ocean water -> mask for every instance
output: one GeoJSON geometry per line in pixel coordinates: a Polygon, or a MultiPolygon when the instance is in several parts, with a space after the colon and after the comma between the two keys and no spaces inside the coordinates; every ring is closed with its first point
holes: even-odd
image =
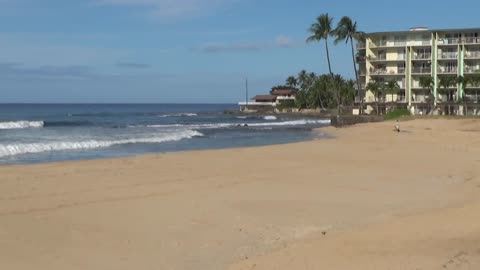
{"type": "Polygon", "coordinates": [[[244,116],[223,114],[225,110],[238,108],[232,104],[68,104],[0,104],[0,164],[31,163],[49,162],[67,160],[92,159],[140,155],[144,154],[205,149],[213,149],[278,144],[308,140],[322,136],[315,132],[311,132],[313,128],[329,125],[329,120],[296,116],[260,115],[244,116]]]}

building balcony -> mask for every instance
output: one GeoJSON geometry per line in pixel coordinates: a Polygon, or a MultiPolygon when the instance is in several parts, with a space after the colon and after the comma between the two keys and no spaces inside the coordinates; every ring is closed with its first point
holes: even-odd
{"type": "Polygon", "coordinates": [[[386,55],[378,55],[377,57],[373,57],[369,55],[367,58],[368,60],[372,62],[387,61],[386,55]]]}
{"type": "Polygon", "coordinates": [[[429,53],[425,53],[421,54],[418,54],[414,55],[413,59],[416,60],[431,60],[431,54],[429,53]]]}
{"type": "Polygon", "coordinates": [[[415,81],[414,81],[412,85],[412,89],[423,89],[423,88],[420,84],[419,82],[415,81]]]}
{"type": "Polygon", "coordinates": [[[424,103],[428,102],[428,96],[426,95],[414,95],[412,98],[412,102],[419,103],[424,103]]]}
{"type": "Polygon", "coordinates": [[[413,67],[412,70],[412,74],[430,74],[431,72],[431,67],[413,67]]]}
{"type": "Polygon", "coordinates": [[[387,41],[383,40],[375,42],[371,42],[371,47],[375,48],[378,47],[387,47],[387,41]]]}
{"type": "Polygon", "coordinates": [[[424,47],[431,46],[432,44],[431,40],[424,40],[422,41],[414,41],[410,42],[410,45],[414,47],[424,47]]]}
{"type": "Polygon", "coordinates": [[[465,58],[468,59],[480,59],[480,51],[467,51],[465,54],[465,58]]]}
{"type": "Polygon", "coordinates": [[[394,47],[402,47],[407,46],[407,42],[405,41],[394,41],[392,45],[394,47]]]}
{"type": "Polygon", "coordinates": [[[457,74],[457,67],[439,67],[437,70],[438,74],[457,74]]]}
{"type": "Polygon", "coordinates": [[[440,53],[438,56],[440,60],[457,60],[458,56],[458,53],[456,52],[442,52],[444,53],[440,53]]]}
{"type": "Polygon", "coordinates": [[[456,45],[461,43],[461,40],[456,38],[452,38],[448,39],[439,39],[438,41],[438,45],[456,45]]]}
{"type": "Polygon", "coordinates": [[[464,69],[464,73],[471,74],[476,73],[480,74],[480,68],[477,67],[479,66],[465,66],[464,69]]]}
{"type": "Polygon", "coordinates": [[[374,69],[370,70],[370,75],[373,76],[392,76],[403,75],[405,74],[405,70],[403,69],[399,69],[398,71],[383,69],[374,69]]]}
{"type": "Polygon", "coordinates": [[[465,38],[464,41],[465,44],[480,44],[480,38],[470,37],[469,38],[465,38]]]}

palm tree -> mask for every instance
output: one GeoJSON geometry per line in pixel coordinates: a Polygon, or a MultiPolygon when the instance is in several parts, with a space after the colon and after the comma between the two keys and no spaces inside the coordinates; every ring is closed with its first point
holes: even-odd
{"type": "Polygon", "coordinates": [[[479,95],[478,94],[478,88],[480,85],[480,74],[470,74],[472,75],[468,75],[465,77],[465,81],[466,81],[463,87],[465,90],[465,88],[467,84],[468,83],[472,84],[470,85],[476,88],[477,90],[475,90],[475,99],[476,101],[480,101],[479,95]]]}
{"type": "MultiPolygon", "coordinates": [[[[425,76],[419,78],[419,85],[423,88],[425,92],[425,96],[427,97],[429,106],[431,107],[434,102],[435,98],[433,95],[434,89],[434,78],[431,76],[425,76]]],[[[431,110],[431,108],[428,109],[431,110]]]]}
{"type": "Polygon", "coordinates": [[[300,89],[306,90],[307,76],[308,78],[307,71],[305,70],[301,70],[298,75],[297,78],[297,85],[298,85],[300,89]]]}
{"type": "Polygon", "coordinates": [[[442,94],[448,95],[447,96],[447,101],[453,101],[453,93],[454,91],[450,88],[457,84],[457,78],[453,76],[442,76],[441,78],[440,76],[439,85],[444,88],[441,90],[442,94]]]}
{"type": "Polygon", "coordinates": [[[419,80],[419,84],[425,91],[425,95],[429,98],[433,96],[434,88],[434,78],[430,76],[426,76],[424,77],[420,77],[419,80]]]}
{"type": "Polygon", "coordinates": [[[440,76],[439,85],[444,88],[442,89],[441,90],[441,94],[447,95],[447,102],[449,103],[447,106],[447,110],[448,114],[452,114],[452,107],[450,106],[450,102],[454,101],[453,95],[454,97],[454,90],[450,89],[455,86],[456,86],[457,82],[457,78],[454,76],[442,76],[441,78],[440,76]]]}
{"type": "Polygon", "coordinates": [[[297,84],[297,79],[293,76],[289,76],[286,80],[286,86],[296,88],[297,84]]]}
{"type": "Polygon", "coordinates": [[[307,38],[306,42],[311,42],[324,40],[329,71],[330,76],[333,78],[333,74],[331,68],[329,53],[328,46],[328,38],[332,33],[332,24],[333,18],[329,17],[328,13],[321,15],[317,17],[316,22],[312,24],[308,30],[312,35],[307,38]]]}
{"type": "Polygon", "coordinates": [[[395,79],[390,79],[392,80],[387,81],[385,85],[386,91],[391,94],[391,100],[393,103],[393,95],[397,93],[400,89],[400,87],[398,83],[395,79]]]}
{"type": "Polygon", "coordinates": [[[357,41],[365,39],[365,33],[357,30],[357,22],[353,22],[350,17],[344,15],[338,23],[336,29],[332,32],[336,37],[334,43],[335,45],[344,40],[346,44],[350,42],[351,47],[352,59],[358,91],[360,95],[360,87],[358,74],[356,65],[354,48],[353,43],[354,38],[357,41]]]}
{"type": "Polygon", "coordinates": [[[381,86],[378,81],[372,80],[368,82],[365,89],[368,91],[372,92],[372,93],[374,96],[374,100],[376,104],[376,110],[378,115],[379,111],[377,97],[381,92],[381,86]]]}
{"type": "Polygon", "coordinates": [[[307,95],[305,91],[305,90],[302,89],[298,91],[295,100],[295,105],[296,105],[298,109],[303,109],[307,107],[308,106],[307,99],[307,95]]]}

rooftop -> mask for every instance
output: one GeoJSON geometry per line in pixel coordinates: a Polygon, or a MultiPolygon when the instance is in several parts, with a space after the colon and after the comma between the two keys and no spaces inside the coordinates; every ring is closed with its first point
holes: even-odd
{"type": "Polygon", "coordinates": [[[480,32],[480,28],[472,28],[452,29],[429,29],[425,27],[412,27],[414,28],[410,28],[410,30],[402,31],[395,31],[379,32],[375,32],[367,33],[367,35],[375,35],[396,34],[408,34],[420,32],[424,33],[445,32],[473,32],[477,31],[480,32]]]}

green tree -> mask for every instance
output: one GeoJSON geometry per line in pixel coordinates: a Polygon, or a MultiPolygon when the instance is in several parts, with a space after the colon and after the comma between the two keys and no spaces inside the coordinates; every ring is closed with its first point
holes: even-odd
{"type": "Polygon", "coordinates": [[[332,24],[333,18],[329,17],[328,13],[321,15],[317,17],[316,22],[313,23],[308,30],[312,35],[308,37],[306,41],[309,43],[312,42],[319,42],[324,39],[329,72],[330,75],[333,79],[333,74],[331,68],[328,45],[328,38],[332,33],[332,24]]]}
{"type": "Polygon", "coordinates": [[[300,90],[298,91],[295,99],[295,104],[298,109],[302,109],[307,108],[308,103],[307,102],[307,95],[305,91],[306,90],[300,90]]]}
{"type": "Polygon", "coordinates": [[[359,41],[365,39],[365,33],[358,30],[357,27],[357,22],[352,21],[350,17],[344,15],[338,23],[336,29],[332,32],[336,38],[333,44],[337,44],[343,40],[347,45],[349,41],[351,46],[352,59],[356,82],[358,90],[358,93],[360,93],[360,86],[357,68],[355,59],[355,55],[353,43],[353,40],[359,41]]]}
{"type": "Polygon", "coordinates": [[[307,87],[308,75],[306,70],[301,70],[298,75],[296,81],[297,79],[297,85],[300,89],[304,90],[308,90],[306,89],[307,87]]]}
{"type": "Polygon", "coordinates": [[[442,88],[440,89],[440,93],[447,96],[447,101],[453,101],[453,98],[455,90],[451,88],[457,85],[457,78],[454,76],[441,76],[439,80],[439,84],[442,88]]]}
{"type": "Polygon", "coordinates": [[[296,88],[297,84],[297,79],[293,76],[289,76],[286,80],[286,86],[296,88]]]}
{"type": "Polygon", "coordinates": [[[448,75],[450,76],[441,76],[439,79],[439,84],[442,88],[439,89],[439,91],[442,95],[446,95],[448,104],[446,107],[446,111],[449,115],[453,113],[452,108],[450,104],[454,99],[454,94],[456,90],[457,89],[451,89],[457,85],[457,78],[454,76],[448,75]]]}
{"type": "Polygon", "coordinates": [[[424,77],[420,77],[419,84],[420,84],[420,88],[421,86],[425,92],[425,97],[426,95],[427,99],[433,101],[433,89],[435,86],[435,82],[432,76],[426,76],[424,77]]]}
{"type": "Polygon", "coordinates": [[[468,80],[471,85],[472,86],[476,88],[475,93],[475,99],[476,101],[480,101],[480,99],[478,93],[478,88],[480,85],[480,74],[471,74],[473,75],[468,75],[468,80]]]}
{"type": "Polygon", "coordinates": [[[393,96],[399,92],[400,88],[399,84],[398,83],[395,79],[390,79],[392,80],[387,81],[385,85],[386,94],[387,93],[391,94],[391,100],[393,103],[393,96]]]}
{"type": "Polygon", "coordinates": [[[372,80],[368,82],[365,89],[368,91],[370,91],[374,96],[374,100],[376,104],[376,109],[377,115],[379,112],[378,100],[377,97],[379,97],[381,95],[382,91],[382,86],[379,82],[375,80],[372,80]]]}

